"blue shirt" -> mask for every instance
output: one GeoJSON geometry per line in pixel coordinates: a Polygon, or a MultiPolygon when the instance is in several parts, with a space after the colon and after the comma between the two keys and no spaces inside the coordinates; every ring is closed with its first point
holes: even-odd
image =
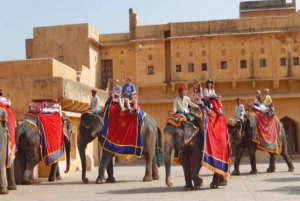
{"type": "Polygon", "coordinates": [[[135,87],[131,82],[129,85],[125,84],[122,88],[122,91],[128,94],[130,94],[135,91],[136,91],[135,87]]]}

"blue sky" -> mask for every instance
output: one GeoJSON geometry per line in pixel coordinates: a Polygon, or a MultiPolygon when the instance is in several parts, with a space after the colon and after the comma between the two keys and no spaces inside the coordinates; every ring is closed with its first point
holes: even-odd
{"type": "MultiPolygon", "coordinates": [[[[15,0],[1,1],[0,8],[0,61],[9,60],[25,59],[25,39],[33,37],[33,28],[36,27],[58,25],[84,23],[89,23],[101,33],[107,33],[128,32],[129,26],[128,8],[133,8],[134,12],[138,14],[139,19],[142,25],[161,24],[172,22],[197,21],[239,18],[239,3],[244,0],[27,0],[15,0]]],[[[297,11],[299,8],[300,0],[296,0],[297,4],[297,11]]],[[[291,0],[286,1],[291,3],[291,0]]]]}

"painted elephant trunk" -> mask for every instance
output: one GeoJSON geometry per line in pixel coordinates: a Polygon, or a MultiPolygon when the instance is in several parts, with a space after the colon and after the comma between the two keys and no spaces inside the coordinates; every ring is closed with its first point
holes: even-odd
{"type": "Polygon", "coordinates": [[[165,179],[166,184],[168,187],[172,187],[173,185],[170,180],[171,180],[171,174],[170,176],[171,170],[171,155],[173,147],[172,143],[168,142],[166,141],[168,140],[165,140],[164,147],[164,160],[166,175],[166,181],[165,179]]]}
{"type": "Polygon", "coordinates": [[[65,173],[68,173],[70,169],[70,157],[71,147],[71,143],[70,139],[66,139],[65,141],[66,157],[66,168],[65,173]]]}

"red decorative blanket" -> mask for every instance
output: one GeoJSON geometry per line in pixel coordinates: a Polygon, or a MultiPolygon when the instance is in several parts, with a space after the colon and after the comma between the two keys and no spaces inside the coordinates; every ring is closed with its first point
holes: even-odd
{"type": "Polygon", "coordinates": [[[282,127],[277,117],[273,115],[269,117],[267,113],[263,113],[257,110],[253,110],[255,115],[253,116],[255,116],[252,127],[253,129],[253,133],[252,138],[253,142],[257,143],[257,147],[262,150],[265,151],[272,153],[280,154],[282,149],[281,144],[282,144],[281,139],[281,132],[283,128],[282,127]]]}
{"type": "Polygon", "coordinates": [[[2,108],[7,111],[6,112],[8,116],[8,119],[3,118],[6,122],[7,130],[8,128],[9,138],[9,147],[7,159],[7,167],[10,167],[13,163],[14,158],[15,160],[15,152],[17,151],[16,147],[16,143],[15,126],[15,118],[13,113],[10,107],[7,106],[1,103],[0,104],[0,108],[2,108]]]}

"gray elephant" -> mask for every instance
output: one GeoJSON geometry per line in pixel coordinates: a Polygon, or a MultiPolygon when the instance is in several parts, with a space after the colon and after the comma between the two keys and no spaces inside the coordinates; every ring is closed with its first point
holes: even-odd
{"type": "Polygon", "coordinates": [[[8,194],[9,192],[9,190],[17,190],[17,187],[15,182],[14,173],[14,166],[12,165],[11,167],[7,168],[6,167],[7,163],[7,159],[8,143],[9,143],[7,130],[6,130],[4,121],[0,121],[0,194],[8,194]]]}
{"type": "MultiPolygon", "coordinates": [[[[42,160],[41,153],[40,143],[41,143],[40,139],[40,135],[37,127],[33,126],[25,120],[17,129],[17,138],[18,152],[16,158],[19,163],[21,171],[21,179],[16,179],[21,181],[22,184],[28,184],[32,183],[32,175],[34,167],[42,160]]],[[[63,123],[64,143],[66,155],[66,169],[65,173],[69,172],[70,164],[70,156],[72,127],[70,122],[68,120],[64,120],[63,123]]],[[[52,164],[48,179],[49,182],[55,181],[61,179],[59,167],[57,162],[52,164]]]]}
{"type": "MultiPolygon", "coordinates": [[[[101,111],[98,115],[87,113],[82,114],[80,123],[78,129],[77,143],[80,156],[82,164],[82,182],[87,183],[90,181],[86,177],[86,156],[85,151],[87,144],[94,140],[97,136],[99,140],[101,136],[101,131],[104,125],[102,117],[103,117],[104,111],[101,111]]],[[[157,163],[156,165],[155,160],[155,152],[157,144],[159,128],[157,126],[153,118],[147,114],[144,118],[144,124],[142,132],[141,132],[143,148],[142,154],[146,157],[146,168],[145,175],[142,181],[150,181],[159,179],[157,163]]],[[[112,183],[116,181],[113,175],[113,167],[112,158],[115,155],[103,149],[103,155],[99,167],[99,171],[96,183],[100,184],[105,183],[112,183]],[[106,168],[108,176],[105,180],[104,172],[106,168]]]]}
{"type": "MultiPolygon", "coordinates": [[[[198,189],[202,186],[203,180],[198,176],[201,168],[201,164],[203,155],[202,151],[203,149],[202,145],[202,141],[201,130],[198,129],[199,125],[197,122],[200,120],[192,122],[183,122],[179,127],[169,124],[166,125],[164,129],[164,159],[166,175],[166,184],[169,188],[173,185],[170,181],[170,175],[171,155],[173,149],[177,150],[181,150],[181,161],[184,173],[185,181],[185,185],[183,190],[189,190],[198,189]],[[190,166],[190,162],[189,155],[192,154],[193,158],[193,167],[190,166]],[[197,125],[197,127],[194,126],[197,125]]],[[[210,185],[211,188],[217,188],[220,186],[226,186],[227,182],[226,178],[221,175],[214,173],[213,179],[210,185]]]]}
{"type": "MultiPolygon", "coordinates": [[[[253,128],[247,116],[245,116],[245,121],[243,124],[243,128],[241,132],[242,125],[241,121],[234,125],[228,124],[227,123],[229,133],[232,135],[232,143],[235,148],[235,152],[234,171],[231,173],[234,175],[240,175],[240,172],[239,167],[241,159],[246,148],[248,149],[251,167],[250,175],[251,174],[256,174],[257,172],[255,155],[257,148],[257,143],[253,142],[252,137],[253,132],[253,128]]],[[[281,141],[282,139],[282,148],[281,155],[284,159],[288,166],[288,170],[289,172],[293,172],[294,171],[294,167],[289,157],[288,156],[288,144],[284,130],[282,130],[281,141]]],[[[270,159],[269,166],[267,170],[267,172],[275,172],[275,164],[276,154],[274,153],[269,153],[270,155],[270,159]]]]}

